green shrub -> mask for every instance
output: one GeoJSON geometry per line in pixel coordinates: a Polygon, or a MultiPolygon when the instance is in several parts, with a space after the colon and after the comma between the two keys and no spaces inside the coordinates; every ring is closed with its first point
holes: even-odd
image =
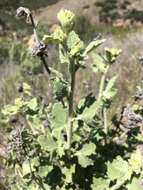
{"type": "Polygon", "coordinates": [[[136,22],[140,21],[138,22],[143,22],[143,11],[141,10],[131,9],[131,10],[126,12],[125,17],[126,18],[131,20],[132,21],[138,21],[136,22]]]}
{"type": "MultiPolygon", "coordinates": [[[[43,41],[47,46],[49,42],[57,44],[59,51],[59,59],[61,66],[67,68],[66,73],[67,77],[52,67],[47,66],[42,58],[45,56],[45,52],[41,46],[41,42],[37,41],[36,50],[36,55],[42,60],[50,79],[54,94],[52,102],[45,103],[42,98],[37,95],[33,95],[33,91],[27,83],[23,83],[20,89],[20,96],[11,104],[5,106],[1,111],[1,122],[7,125],[10,132],[8,140],[9,144],[8,148],[9,152],[8,157],[5,161],[8,167],[12,169],[12,174],[9,179],[9,189],[14,190],[53,190],[57,189],[64,190],[104,190],[141,190],[142,186],[141,182],[143,177],[142,146],[138,146],[143,140],[143,135],[141,129],[143,119],[142,114],[143,107],[136,105],[124,108],[119,119],[115,117],[111,120],[108,119],[108,113],[112,105],[112,101],[117,92],[115,85],[117,76],[108,79],[107,74],[112,65],[116,63],[116,59],[122,51],[115,48],[106,48],[102,54],[95,53],[95,61],[89,65],[87,65],[88,54],[102,44],[105,40],[99,39],[95,39],[87,45],[81,40],[79,35],[74,30],[75,15],[71,12],[67,10],[61,10],[58,15],[59,25],[52,34],[43,36],[43,41]],[[101,74],[101,80],[99,86],[98,96],[96,97],[92,94],[87,95],[76,104],[74,97],[76,78],[81,69],[85,69],[88,67],[96,74],[101,74]]],[[[136,94],[136,100],[142,98],[136,94]]],[[[37,38],[36,30],[34,29],[37,38]]]]}

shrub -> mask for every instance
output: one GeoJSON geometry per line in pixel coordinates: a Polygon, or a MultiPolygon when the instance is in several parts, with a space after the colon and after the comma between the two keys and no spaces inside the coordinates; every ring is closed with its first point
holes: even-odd
{"type": "MultiPolygon", "coordinates": [[[[116,59],[121,52],[121,50],[114,48],[106,48],[102,54],[95,53],[95,62],[87,66],[88,54],[104,42],[104,39],[95,39],[87,45],[81,40],[79,36],[74,30],[75,15],[71,12],[66,10],[61,10],[58,17],[59,21],[59,25],[52,34],[43,36],[43,42],[39,41],[31,13],[28,9],[20,8],[19,16],[25,15],[31,19],[37,43],[33,49],[32,53],[40,58],[50,78],[54,94],[53,101],[46,103],[42,98],[37,95],[33,95],[32,89],[27,83],[23,83],[19,90],[20,96],[15,100],[13,104],[7,105],[1,110],[1,123],[7,124],[10,132],[8,140],[8,157],[5,162],[9,168],[13,169],[12,175],[9,179],[9,189],[14,190],[36,190],[34,189],[53,190],[57,189],[64,190],[78,190],[82,189],[87,190],[115,190],[119,189],[136,190],[141,190],[142,186],[141,182],[143,175],[142,150],[142,146],[139,146],[143,139],[141,127],[143,122],[142,113],[142,107],[135,105],[132,107],[127,107],[123,108],[120,118],[114,117],[111,122],[108,118],[108,112],[112,105],[112,101],[118,90],[114,86],[117,76],[113,76],[111,79],[107,79],[107,74],[110,68],[116,61],[116,59]],[[94,73],[99,73],[101,76],[98,95],[96,98],[92,93],[87,95],[77,103],[74,100],[74,94],[76,82],[76,76],[81,69],[85,69],[89,66],[94,73]],[[67,69],[66,77],[61,73],[52,67],[48,67],[45,61],[46,52],[45,51],[49,42],[56,43],[59,49],[59,60],[61,65],[67,69]]],[[[143,98],[140,91],[135,97],[136,101],[143,98]]]]}

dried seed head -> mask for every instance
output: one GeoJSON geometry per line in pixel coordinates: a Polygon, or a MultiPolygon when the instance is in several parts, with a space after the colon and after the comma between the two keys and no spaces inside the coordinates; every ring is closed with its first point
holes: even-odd
{"type": "Polygon", "coordinates": [[[23,7],[19,7],[16,11],[16,16],[20,18],[26,18],[26,20],[28,23],[30,18],[31,12],[28,8],[23,7]]]}
{"type": "Polygon", "coordinates": [[[47,47],[43,42],[39,42],[41,43],[35,44],[35,45],[31,50],[31,52],[33,56],[37,56],[48,55],[47,51],[47,47]]]}
{"type": "Polygon", "coordinates": [[[129,129],[138,128],[136,127],[141,127],[143,124],[143,117],[140,115],[135,113],[131,110],[130,109],[129,107],[124,107],[121,114],[120,122],[124,128],[129,129]]]}

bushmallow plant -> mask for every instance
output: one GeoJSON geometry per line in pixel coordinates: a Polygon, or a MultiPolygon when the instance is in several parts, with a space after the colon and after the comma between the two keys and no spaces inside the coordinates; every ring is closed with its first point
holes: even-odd
{"type": "Polygon", "coordinates": [[[54,30],[51,34],[45,35],[41,41],[37,35],[36,26],[32,14],[29,9],[21,7],[17,11],[17,16],[26,18],[32,25],[34,34],[37,41],[32,51],[33,55],[39,57],[44,65],[48,75],[51,80],[54,96],[53,101],[45,104],[42,99],[32,93],[32,89],[27,83],[23,83],[19,92],[19,97],[15,100],[13,104],[7,105],[1,110],[1,118],[3,123],[7,125],[9,130],[8,141],[8,158],[4,161],[8,168],[12,169],[12,173],[8,180],[9,189],[14,190],[96,190],[139,190],[143,189],[142,183],[143,177],[143,153],[142,149],[143,135],[141,128],[143,123],[142,112],[143,108],[135,104],[131,107],[126,107],[122,110],[120,118],[114,117],[110,121],[108,117],[108,112],[112,105],[113,98],[117,92],[115,86],[116,76],[108,79],[108,72],[113,64],[116,64],[116,60],[122,50],[114,48],[107,48],[100,54],[95,51],[104,41],[104,39],[95,38],[87,45],[81,40],[79,35],[74,31],[75,15],[71,11],[62,9],[58,14],[59,25],[54,30]],[[81,69],[86,70],[87,66],[97,75],[98,73],[101,77],[97,98],[92,94],[87,94],[79,102],[75,102],[74,98],[74,94],[76,82],[76,75],[79,74],[81,69]],[[66,70],[66,78],[63,73],[46,64],[47,48],[49,43],[57,44],[59,52],[59,62],[66,70]],[[90,52],[94,52],[94,62],[89,64],[87,61],[90,52]]]}

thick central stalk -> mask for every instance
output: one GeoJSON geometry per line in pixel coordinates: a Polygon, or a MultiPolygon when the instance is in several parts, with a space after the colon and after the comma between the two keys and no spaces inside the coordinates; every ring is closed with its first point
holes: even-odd
{"type": "Polygon", "coordinates": [[[105,82],[107,73],[109,69],[109,67],[108,65],[102,76],[99,89],[98,100],[99,102],[101,100],[105,86],[105,82]]]}
{"type": "MultiPolygon", "coordinates": [[[[99,89],[98,99],[99,103],[101,101],[103,97],[102,98],[105,87],[106,76],[109,69],[109,67],[108,65],[102,76],[99,89]]],[[[103,107],[102,113],[103,111],[102,115],[103,113],[104,127],[104,131],[106,135],[108,132],[107,116],[107,111],[106,107],[103,107]]]]}
{"type": "Polygon", "coordinates": [[[76,71],[75,70],[75,66],[74,62],[71,62],[70,67],[70,90],[68,99],[69,103],[68,119],[68,123],[67,134],[67,148],[70,149],[72,140],[72,134],[73,124],[74,108],[73,109],[74,98],[75,82],[75,75],[76,71]]]}

